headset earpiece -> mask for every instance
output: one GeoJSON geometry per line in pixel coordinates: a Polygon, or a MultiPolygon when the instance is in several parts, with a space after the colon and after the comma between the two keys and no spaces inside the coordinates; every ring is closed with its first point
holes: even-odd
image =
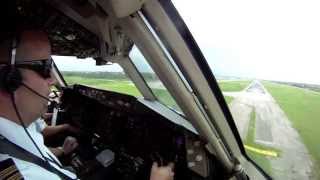
{"type": "Polygon", "coordinates": [[[19,69],[15,67],[16,56],[17,46],[17,39],[15,36],[12,41],[12,49],[10,50],[11,56],[7,65],[3,65],[0,69],[0,89],[12,94],[23,84],[22,80],[22,76],[20,71],[19,69]]]}
{"type": "Polygon", "coordinates": [[[10,65],[6,65],[0,69],[0,89],[5,91],[9,93],[13,93],[14,92],[21,86],[22,82],[22,76],[20,70],[10,65]]]}

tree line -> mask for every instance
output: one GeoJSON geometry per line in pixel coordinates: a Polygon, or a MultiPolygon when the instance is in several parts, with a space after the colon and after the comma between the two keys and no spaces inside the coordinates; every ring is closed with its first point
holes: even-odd
{"type": "MultiPolygon", "coordinates": [[[[77,76],[85,78],[100,79],[109,79],[124,80],[130,78],[123,72],[84,72],[66,71],[62,71],[63,76],[77,76]]],[[[153,81],[158,80],[158,79],[154,73],[145,72],[141,73],[141,74],[145,80],[149,81],[153,81]]]]}

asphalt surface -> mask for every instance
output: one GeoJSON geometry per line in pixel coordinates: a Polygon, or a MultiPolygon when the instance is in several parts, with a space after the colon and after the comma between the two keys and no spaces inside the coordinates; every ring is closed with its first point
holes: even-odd
{"type": "Polygon", "coordinates": [[[309,154],[299,135],[292,125],[283,111],[273,98],[259,81],[253,81],[247,88],[240,92],[225,92],[224,95],[234,97],[234,100],[230,103],[229,107],[241,136],[244,139],[247,135],[250,118],[250,114],[254,109],[256,113],[256,123],[255,142],[258,143],[281,150],[280,156],[275,158],[268,157],[272,167],[272,177],[277,180],[305,180],[312,179],[311,177],[312,162],[309,154]]]}

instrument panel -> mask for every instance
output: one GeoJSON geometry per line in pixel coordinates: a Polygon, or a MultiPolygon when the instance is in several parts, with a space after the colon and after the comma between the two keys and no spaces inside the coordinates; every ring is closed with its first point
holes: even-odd
{"type": "Polygon", "coordinates": [[[84,165],[81,167],[74,167],[79,171],[78,175],[83,179],[100,179],[105,175],[110,179],[126,180],[129,179],[149,179],[152,163],[156,162],[161,165],[167,165],[170,161],[175,163],[175,180],[202,179],[211,179],[209,164],[210,157],[204,147],[205,142],[196,135],[183,127],[169,121],[159,114],[150,109],[141,103],[134,97],[118,93],[91,88],[80,85],[75,85],[71,88],[68,88],[63,91],[62,101],[63,117],[61,123],[69,123],[80,128],[81,132],[77,138],[80,145],[74,157],[84,165]],[[95,158],[105,150],[110,153],[106,156],[110,159],[114,152],[114,158],[107,168],[97,164],[95,158]],[[91,173],[99,168],[108,173],[91,173]]]}

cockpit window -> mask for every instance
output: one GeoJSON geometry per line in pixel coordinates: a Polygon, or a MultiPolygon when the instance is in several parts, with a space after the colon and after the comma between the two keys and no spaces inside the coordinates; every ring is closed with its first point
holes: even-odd
{"type": "Polygon", "coordinates": [[[87,59],[78,59],[74,57],[70,57],[54,56],[53,58],[58,68],[59,69],[68,85],[76,84],[80,84],[100,89],[108,90],[126,94],[131,95],[138,97],[141,96],[140,92],[132,82],[125,74],[123,70],[119,65],[115,63],[108,65],[96,66],[95,60],[89,58],[87,59]]]}
{"type": "Polygon", "coordinates": [[[181,113],[182,113],[181,109],[179,107],[168,91],[159,79],[146,60],[143,55],[136,46],[134,46],[129,55],[132,61],[135,65],[138,70],[141,74],[148,85],[151,89],[155,96],[157,97],[159,101],[173,109],[181,113]]]}
{"type": "Polygon", "coordinates": [[[320,94],[319,67],[320,27],[317,23],[320,16],[320,4],[316,1],[295,1],[279,0],[275,1],[251,0],[236,1],[238,0],[216,1],[209,0],[198,2],[179,0],[173,0],[173,3],[197,42],[220,86],[243,142],[246,154],[275,179],[320,179],[320,150],[319,141],[320,133],[319,129],[320,125],[320,94]]]}

